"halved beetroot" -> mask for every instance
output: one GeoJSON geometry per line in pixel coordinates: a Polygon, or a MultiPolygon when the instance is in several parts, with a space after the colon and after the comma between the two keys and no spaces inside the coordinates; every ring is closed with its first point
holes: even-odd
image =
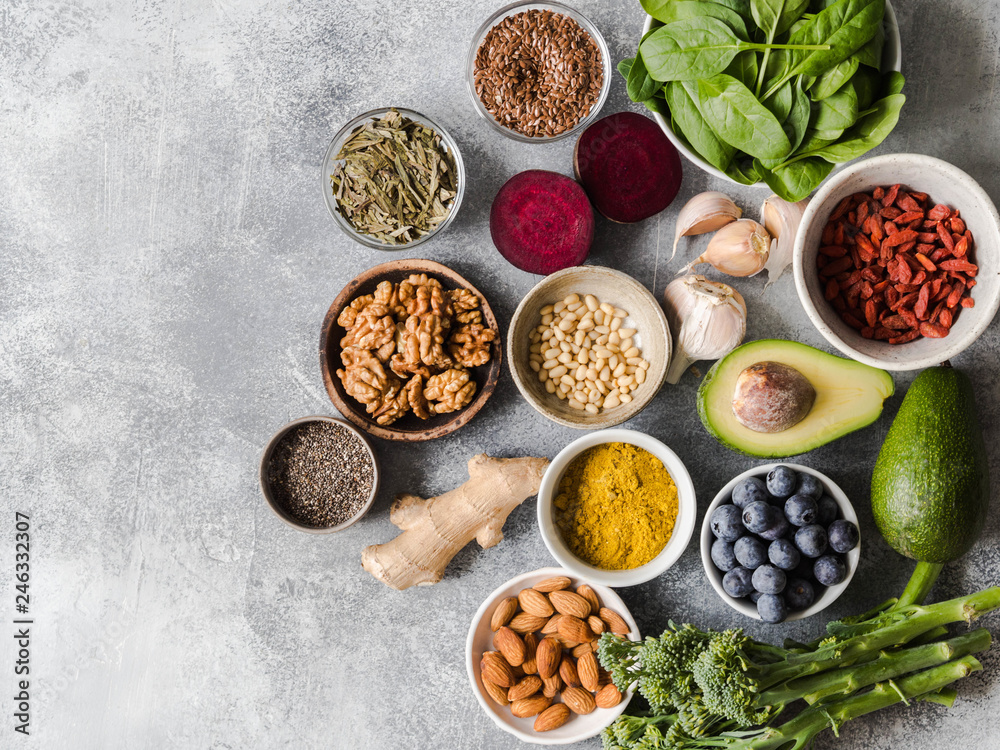
{"type": "Polygon", "coordinates": [[[677,195],[682,181],[682,169],[678,153],[661,129],[653,120],[633,112],[620,112],[597,121],[586,129],[578,139],[574,154],[574,171],[597,210],[610,220],[621,223],[637,222],[654,215],[666,208],[677,195]]]}
{"type": "Polygon", "coordinates": [[[524,271],[546,275],[571,266],[581,265],[589,253],[594,234],[594,214],[586,194],[576,181],[564,175],[544,170],[528,170],[515,175],[504,184],[493,201],[490,217],[490,231],[495,246],[508,261],[524,271]]]}

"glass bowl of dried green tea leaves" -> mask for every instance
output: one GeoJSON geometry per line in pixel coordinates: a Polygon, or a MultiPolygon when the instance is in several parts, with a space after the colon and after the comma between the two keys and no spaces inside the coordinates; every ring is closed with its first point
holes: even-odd
{"type": "Polygon", "coordinates": [[[323,161],[322,184],[325,202],[336,223],[352,238],[367,246],[384,250],[409,249],[427,241],[450,225],[458,212],[465,189],[464,165],[457,144],[446,130],[422,114],[403,108],[381,108],[364,113],[347,123],[332,140],[323,161]]]}

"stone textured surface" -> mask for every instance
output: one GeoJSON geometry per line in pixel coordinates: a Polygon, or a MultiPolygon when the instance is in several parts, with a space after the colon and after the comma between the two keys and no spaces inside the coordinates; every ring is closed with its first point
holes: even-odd
{"type": "MultiPolygon", "coordinates": [[[[322,315],[341,286],[357,272],[389,257],[353,244],[334,227],[319,196],[319,162],[339,124],[376,105],[410,106],[440,120],[462,144],[470,187],[455,226],[416,253],[452,265],[486,292],[503,325],[536,279],[509,266],[491,246],[487,226],[489,202],[505,178],[528,167],[570,172],[572,142],[522,146],[486,127],[468,101],[463,67],[470,37],[497,2],[154,0],[137,3],[8,0],[0,14],[0,248],[0,569],[2,617],[12,614],[13,511],[29,512],[33,522],[34,699],[32,739],[12,742],[8,698],[3,698],[2,745],[53,748],[513,748],[519,743],[494,727],[472,697],[464,671],[464,645],[469,619],[485,595],[513,575],[549,564],[529,501],[512,515],[499,548],[462,550],[439,586],[400,593],[383,587],[359,568],[360,549],[393,536],[387,506],[401,489],[432,496],[465,480],[465,461],[475,453],[552,455],[579,433],[546,422],[524,403],[506,374],[486,410],[458,434],[423,446],[376,445],[386,474],[383,489],[370,516],[341,534],[317,538],[292,531],[269,512],[255,486],[258,453],[273,431],[295,416],[333,412],[318,375],[317,344],[322,315]]],[[[1000,98],[997,92],[1000,12],[994,3],[953,0],[899,2],[908,100],[901,123],[878,153],[911,150],[950,159],[1000,196],[1000,98]]],[[[818,748],[927,748],[957,741],[970,750],[995,748],[1000,695],[1000,655],[985,656],[986,671],[965,681],[953,711],[932,705],[891,711],[820,740],[818,748]]],[[[857,580],[829,615],[866,609],[902,587],[912,565],[884,545],[871,523],[866,482],[899,397],[877,424],[801,459],[835,478],[854,500],[864,524],[864,554],[857,580]]],[[[644,630],[655,633],[669,617],[718,628],[738,624],[773,639],[814,634],[824,618],[768,629],[740,619],[707,587],[694,544],[675,568],[654,582],[621,592],[644,630]]],[[[592,262],[625,269],[659,295],[676,268],[666,264],[677,209],[698,190],[727,187],[753,216],[766,192],[724,186],[685,163],[686,179],[677,202],[657,218],[630,227],[599,220],[592,262]]],[[[731,475],[755,464],[708,439],[694,414],[695,377],[688,375],[628,425],[664,440],[688,463],[703,508],[731,475]]],[[[765,294],[758,278],[736,283],[751,306],[748,337],[783,336],[822,346],[785,276],[765,294]]],[[[996,326],[955,362],[974,377],[995,478],[1000,476],[1000,338],[996,326]]],[[[981,544],[942,576],[937,597],[998,582],[1000,511],[995,503],[981,544]]],[[[638,1],[577,0],[605,34],[616,60],[631,53],[643,20],[638,1]]],[[[0,638],[0,695],[13,695],[11,638],[0,638]]],[[[616,79],[606,113],[633,107],[616,79]]],[[[899,395],[911,379],[896,376],[899,395]]]]}

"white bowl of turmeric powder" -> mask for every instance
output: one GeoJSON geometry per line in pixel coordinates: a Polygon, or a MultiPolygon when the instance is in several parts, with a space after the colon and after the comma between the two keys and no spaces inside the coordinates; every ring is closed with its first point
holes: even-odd
{"type": "Polygon", "coordinates": [[[668,446],[646,434],[628,429],[609,429],[588,434],[570,443],[552,460],[542,480],[537,503],[539,528],[545,545],[558,563],[575,575],[610,587],[636,586],[653,579],[671,567],[684,552],[693,534],[697,512],[694,486],[684,464],[668,446]]]}

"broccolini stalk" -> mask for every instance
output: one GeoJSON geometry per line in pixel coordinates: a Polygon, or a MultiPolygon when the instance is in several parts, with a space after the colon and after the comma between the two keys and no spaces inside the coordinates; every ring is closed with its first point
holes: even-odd
{"type": "Polygon", "coordinates": [[[846,667],[792,680],[761,694],[757,701],[781,705],[786,705],[800,698],[811,704],[836,695],[850,694],[875,683],[948,662],[957,658],[987,650],[991,643],[991,635],[984,627],[969,633],[944,641],[882,653],[875,660],[851,667],[846,667]]]}

